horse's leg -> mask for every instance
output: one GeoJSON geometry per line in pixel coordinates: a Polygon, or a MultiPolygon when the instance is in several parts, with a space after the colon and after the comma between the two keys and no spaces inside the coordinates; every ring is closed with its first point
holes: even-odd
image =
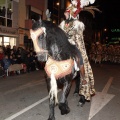
{"type": "Polygon", "coordinates": [[[85,100],[85,96],[81,95],[80,94],[79,104],[82,108],[85,103],[87,101],[85,100]]]}
{"type": "Polygon", "coordinates": [[[55,100],[50,100],[49,103],[49,107],[50,111],[48,120],[55,120],[54,112],[56,111],[54,111],[55,105],[55,100]]]}
{"type": "Polygon", "coordinates": [[[70,108],[68,106],[67,98],[69,94],[71,88],[71,84],[70,80],[69,82],[70,78],[66,79],[66,81],[62,84],[64,84],[62,93],[59,103],[59,108],[61,111],[61,115],[68,114],[70,112],[70,108]],[[69,79],[69,80],[68,80],[68,79],[69,79]]]}
{"type": "Polygon", "coordinates": [[[74,95],[78,95],[79,93],[80,81],[80,72],[78,70],[77,75],[74,80],[75,80],[75,88],[74,95]]]}
{"type": "MultiPolygon", "coordinates": [[[[49,108],[50,112],[49,110],[49,116],[48,120],[55,120],[54,112],[55,104],[55,99],[52,100],[51,98],[49,101],[49,108]]],[[[50,78],[46,78],[46,80],[48,92],[50,91],[50,78]]]]}

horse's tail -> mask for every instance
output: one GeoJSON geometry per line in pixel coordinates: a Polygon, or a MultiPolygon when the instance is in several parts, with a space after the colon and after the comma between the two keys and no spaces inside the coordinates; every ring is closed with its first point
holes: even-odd
{"type": "Polygon", "coordinates": [[[55,104],[58,104],[58,100],[57,95],[58,91],[57,90],[57,84],[54,74],[52,72],[51,76],[50,87],[51,85],[50,93],[49,91],[50,100],[53,100],[55,97],[55,104]]]}

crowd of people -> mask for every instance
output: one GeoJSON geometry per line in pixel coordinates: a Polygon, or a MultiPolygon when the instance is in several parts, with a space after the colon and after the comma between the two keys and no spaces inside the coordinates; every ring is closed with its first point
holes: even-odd
{"type": "MultiPolygon", "coordinates": [[[[8,68],[12,65],[17,64],[22,64],[23,66],[23,71],[24,73],[37,70],[41,69],[41,66],[38,60],[37,59],[36,53],[33,48],[29,49],[26,49],[22,47],[18,47],[14,46],[13,47],[12,49],[10,45],[5,46],[7,47],[1,46],[0,47],[0,66],[2,70],[2,67],[6,74],[8,68]]],[[[17,74],[19,73],[16,71],[12,71],[17,74]]]]}
{"type": "Polygon", "coordinates": [[[119,44],[113,45],[108,45],[102,44],[98,42],[91,44],[91,46],[88,55],[89,53],[89,59],[94,62],[97,63],[109,62],[110,63],[118,63],[119,65],[120,61],[120,45],[119,44]]]}

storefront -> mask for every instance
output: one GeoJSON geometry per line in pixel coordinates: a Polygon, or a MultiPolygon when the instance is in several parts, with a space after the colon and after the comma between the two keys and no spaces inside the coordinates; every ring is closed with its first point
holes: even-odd
{"type": "Polygon", "coordinates": [[[30,34],[29,29],[21,28],[18,29],[19,39],[19,46],[24,46],[26,48],[30,48],[28,49],[33,48],[33,43],[31,37],[30,39],[30,34]]]}
{"type": "Polygon", "coordinates": [[[11,28],[0,26],[0,46],[5,46],[10,45],[12,49],[13,47],[14,46],[18,46],[19,42],[18,44],[18,33],[17,29],[11,28]]]}

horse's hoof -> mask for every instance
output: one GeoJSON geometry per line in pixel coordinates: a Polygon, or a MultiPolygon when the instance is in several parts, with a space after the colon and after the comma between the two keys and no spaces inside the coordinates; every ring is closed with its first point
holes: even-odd
{"type": "Polygon", "coordinates": [[[82,95],[80,95],[80,99],[78,105],[79,106],[83,107],[84,103],[85,105],[85,101],[86,101],[84,96],[82,95]]]}
{"type": "Polygon", "coordinates": [[[74,96],[78,96],[79,94],[79,90],[75,90],[73,94],[74,96]]]}
{"type": "Polygon", "coordinates": [[[76,97],[80,94],[76,92],[75,92],[74,91],[73,96],[77,96],[76,97]]]}
{"type": "Polygon", "coordinates": [[[51,118],[48,118],[48,120],[55,120],[55,117],[51,118]]]}
{"type": "Polygon", "coordinates": [[[78,102],[78,106],[83,107],[83,106],[85,103],[78,102]]]}
{"type": "Polygon", "coordinates": [[[61,111],[61,115],[64,115],[69,113],[70,111],[70,109],[69,108],[65,109],[67,110],[61,111]]]}
{"type": "Polygon", "coordinates": [[[69,106],[63,103],[61,104],[59,104],[59,108],[61,112],[61,115],[64,115],[69,113],[70,112],[70,108],[68,107],[69,106]]]}

